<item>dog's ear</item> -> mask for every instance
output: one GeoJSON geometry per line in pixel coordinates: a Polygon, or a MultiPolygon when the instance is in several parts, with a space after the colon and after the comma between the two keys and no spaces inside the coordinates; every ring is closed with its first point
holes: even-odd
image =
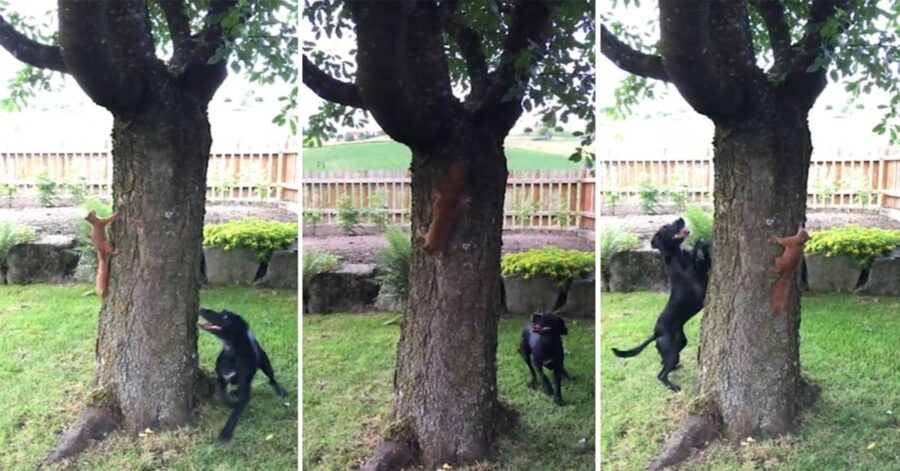
{"type": "Polygon", "coordinates": [[[565,323],[563,319],[559,317],[557,317],[558,323],[558,327],[560,335],[567,335],[567,329],[565,323]]]}
{"type": "Polygon", "coordinates": [[[653,237],[651,240],[651,247],[655,249],[659,249],[661,248],[660,243],[660,234],[658,231],[653,237]]]}

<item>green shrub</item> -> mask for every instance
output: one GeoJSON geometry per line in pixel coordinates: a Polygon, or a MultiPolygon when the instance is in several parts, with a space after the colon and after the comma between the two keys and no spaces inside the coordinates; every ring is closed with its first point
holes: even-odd
{"type": "Polygon", "coordinates": [[[50,179],[48,177],[46,173],[42,173],[38,178],[35,187],[38,193],[38,199],[43,207],[52,207],[55,203],[57,192],[57,183],[50,179]]]}
{"type": "Polygon", "coordinates": [[[639,243],[638,237],[633,234],[620,231],[615,229],[600,231],[600,249],[601,265],[607,267],[613,255],[630,250],[636,247],[639,243]]]}
{"type": "Polygon", "coordinates": [[[312,277],[317,274],[330,271],[339,266],[340,262],[337,256],[315,248],[303,249],[303,270],[302,275],[304,284],[308,283],[312,277]]]}
{"type": "Polygon", "coordinates": [[[653,186],[648,178],[644,178],[640,183],[638,194],[642,211],[646,214],[655,214],[661,201],[665,195],[661,189],[653,186]]]}
{"type": "Polygon", "coordinates": [[[321,210],[313,209],[304,209],[302,215],[304,224],[308,225],[310,228],[310,235],[315,237],[315,232],[318,225],[320,223],[324,216],[323,212],[321,210]]]}
{"type": "Polygon", "coordinates": [[[713,211],[706,211],[694,205],[690,205],[685,208],[683,215],[687,227],[691,232],[689,236],[686,240],[687,245],[692,246],[698,241],[708,243],[712,243],[714,228],[714,216],[713,211]]]}
{"type": "Polygon", "coordinates": [[[686,209],[689,197],[689,189],[687,185],[682,183],[679,183],[668,190],[667,194],[678,211],[683,211],[686,209]]]}
{"type": "Polygon", "coordinates": [[[384,235],[388,246],[379,252],[378,257],[383,267],[377,278],[387,295],[401,301],[406,301],[408,294],[409,272],[411,253],[411,240],[409,235],[396,228],[388,228],[384,235]]]}
{"type": "Polygon", "coordinates": [[[389,225],[390,221],[390,216],[387,205],[387,193],[383,190],[377,190],[370,199],[370,203],[367,213],[368,218],[376,227],[379,232],[385,232],[389,225]]]}
{"type": "Polygon", "coordinates": [[[616,206],[620,203],[621,199],[621,194],[615,191],[605,191],[601,193],[601,197],[602,201],[608,208],[611,215],[615,215],[615,210],[616,206]]]}
{"type": "Polygon", "coordinates": [[[0,194],[6,199],[8,207],[12,207],[12,202],[19,192],[19,188],[13,184],[0,184],[0,194]]]}
{"type": "Polygon", "coordinates": [[[87,185],[84,179],[80,179],[75,181],[64,183],[63,187],[69,194],[72,198],[75,205],[80,205],[87,199],[87,185]]]}
{"type": "Polygon", "coordinates": [[[296,224],[253,218],[246,218],[219,224],[212,224],[204,226],[204,238],[203,242],[204,246],[221,245],[227,250],[238,247],[246,248],[253,252],[260,261],[267,261],[275,251],[289,246],[298,238],[298,228],[296,224]]]}
{"type": "Polygon", "coordinates": [[[820,253],[827,257],[831,257],[839,255],[846,255],[852,258],[864,269],[870,267],[875,258],[891,251],[900,244],[900,230],[889,230],[877,228],[868,228],[855,225],[849,225],[816,232],[810,234],[810,239],[805,246],[805,253],[820,253]]]}
{"type": "Polygon", "coordinates": [[[502,273],[506,275],[520,274],[526,279],[538,276],[545,276],[555,279],[559,285],[564,285],[574,279],[593,273],[595,266],[595,254],[591,252],[564,249],[551,246],[546,246],[539,249],[532,249],[527,251],[507,254],[502,257],[501,263],[502,273]]]}
{"type": "Polygon", "coordinates": [[[338,225],[345,235],[355,235],[360,224],[361,212],[359,209],[353,206],[352,198],[348,194],[344,194],[340,199],[337,211],[337,219],[338,225]]]}
{"type": "Polygon", "coordinates": [[[6,222],[0,223],[0,265],[5,265],[9,249],[15,245],[31,241],[37,238],[37,233],[34,228],[27,226],[22,226],[6,222]]]}

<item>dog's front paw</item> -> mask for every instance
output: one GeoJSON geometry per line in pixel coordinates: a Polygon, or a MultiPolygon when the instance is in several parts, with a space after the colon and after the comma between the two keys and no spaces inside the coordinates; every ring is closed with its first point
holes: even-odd
{"type": "Polygon", "coordinates": [[[555,396],[554,399],[554,403],[558,406],[564,406],[567,404],[561,397],[555,396]]]}
{"type": "Polygon", "coordinates": [[[219,435],[217,439],[217,443],[222,444],[226,444],[230,442],[232,438],[232,434],[228,433],[227,433],[223,431],[219,435]]]}
{"type": "Polygon", "coordinates": [[[672,383],[668,383],[667,385],[666,383],[667,388],[674,392],[678,392],[682,389],[676,384],[672,383]]]}

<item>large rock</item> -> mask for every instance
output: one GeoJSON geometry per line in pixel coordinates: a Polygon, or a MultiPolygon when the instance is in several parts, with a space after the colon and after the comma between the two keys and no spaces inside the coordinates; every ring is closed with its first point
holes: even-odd
{"type": "Polygon", "coordinates": [[[503,276],[506,303],[508,312],[516,314],[531,314],[538,310],[549,310],[555,307],[560,291],[556,281],[548,277],[536,277],[525,280],[522,275],[503,276]]]}
{"type": "Polygon", "coordinates": [[[883,296],[900,296],[900,253],[895,256],[883,257],[875,260],[869,270],[868,278],[865,284],[857,291],[861,294],[883,296]]]}
{"type": "Polygon", "coordinates": [[[306,302],[306,312],[317,313],[360,311],[371,309],[379,291],[379,285],[375,279],[376,273],[376,265],[368,264],[345,264],[335,270],[314,275],[308,284],[304,284],[304,298],[306,302]]]}
{"type": "Polygon", "coordinates": [[[203,248],[207,282],[211,285],[232,285],[236,284],[249,285],[255,280],[260,267],[260,263],[249,249],[241,248],[233,248],[227,251],[221,246],[209,246],[203,248]]]}
{"type": "Polygon", "coordinates": [[[862,270],[850,256],[839,255],[834,257],[826,257],[821,254],[806,254],[807,279],[810,292],[838,292],[851,293],[857,286],[862,270]]]}
{"type": "Polygon", "coordinates": [[[566,302],[560,312],[568,317],[585,318],[595,318],[595,312],[596,286],[595,279],[578,279],[573,281],[567,293],[566,302]]]}
{"type": "Polygon", "coordinates": [[[73,281],[87,283],[92,283],[96,281],[97,261],[96,252],[93,250],[84,250],[81,254],[76,268],[72,276],[73,281]]]}
{"type": "Polygon", "coordinates": [[[259,282],[259,286],[274,288],[292,288],[296,290],[298,287],[298,250],[283,250],[274,253],[268,263],[266,274],[259,282]]]}
{"type": "Polygon", "coordinates": [[[609,265],[610,278],[608,287],[609,291],[627,292],[638,290],[665,291],[669,288],[664,265],[657,251],[645,250],[636,250],[617,253],[611,257],[609,265]]]}
{"type": "Polygon", "coordinates": [[[50,283],[58,283],[62,282],[75,271],[79,257],[78,253],[75,249],[76,240],[72,237],[54,235],[44,237],[38,241],[15,245],[8,250],[6,279],[9,284],[23,284],[39,282],[50,283]]]}

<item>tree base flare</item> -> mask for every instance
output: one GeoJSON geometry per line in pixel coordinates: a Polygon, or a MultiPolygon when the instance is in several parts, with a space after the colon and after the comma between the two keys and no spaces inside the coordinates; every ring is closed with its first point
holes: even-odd
{"type": "Polygon", "coordinates": [[[404,442],[384,441],[378,445],[373,455],[361,466],[360,471],[391,471],[404,469],[411,466],[418,462],[418,450],[411,444],[404,442]]]}
{"type": "Polygon", "coordinates": [[[94,407],[84,407],[76,420],[63,434],[56,447],[44,461],[43,464],[52,464],[74,456],[106,438],[117,429],[117,421],[113,412],[106,408],[94,407]]]}
{"type": "Polygon", "coordinates": [[[706,415],[689,415],[677,431],[666,442],[661,452],[648,467],[648,471],[660,471],[677,464],[688,458],[694,450],[702,449],[721,436],[719,425],[713,418],[706,415]]]}

